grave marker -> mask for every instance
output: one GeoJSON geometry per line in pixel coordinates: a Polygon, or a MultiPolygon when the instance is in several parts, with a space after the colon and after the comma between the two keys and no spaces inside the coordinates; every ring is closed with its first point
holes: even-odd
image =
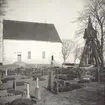
{"type": "Polygon", "coordinates": [[[53,91],[53,71],[52,68],[49,72],[48,85],[48,89],[49,91],[53,91]]]}
{"type": "Polygon", "coordinates": [[[6,68],[5,75],[5,76],[9,75],[7,74],[8,70],[6,68]]]}
{"type": "Polygon", "coordinates": [[[27,98],[30,98],[29,89],[29,83],[27,83],[26,87],[27,85],[27,98]]]}
{"type": "Polygon", "coordinates": [[[16,92],[16,79],[13,79],[13,88],[16,92]]]}
{"type": "Polygon", "coordinates": [[[52,69],[53,65],[53,62],[54,58],[52,54],[51,59],[51,68],[49,72],[48,85],[48,87],[47,87],[49,91],[52,91],[53,93],[53,67],[52,69]]]}
{"type": "Polygon", "coordinates": [[[36,83],[37,85],[35,89],[35,96],[39,101],[41,98],[40,93],[39,80],[37,76],[36,83]]]}
{"type": "Polygon", "coordinates": [[[54,93],[57,94],[58,94],[59,91],[58,86],[58,81],[54,81],[53,90],[54,93]]]}

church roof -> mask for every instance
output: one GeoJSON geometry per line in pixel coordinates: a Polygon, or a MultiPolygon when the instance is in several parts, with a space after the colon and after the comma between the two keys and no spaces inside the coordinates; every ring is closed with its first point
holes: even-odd
{"type": "Polygon", "coordinates": [[[4,20],[3,23],[3,39],[7,39],[18,40],[31,40],[42,41],[57,42],[61,42],[61,40],[58,34],[54,25],[55,24],[40,23],[29,22],[19,21],[8,20],[4,20]]]}

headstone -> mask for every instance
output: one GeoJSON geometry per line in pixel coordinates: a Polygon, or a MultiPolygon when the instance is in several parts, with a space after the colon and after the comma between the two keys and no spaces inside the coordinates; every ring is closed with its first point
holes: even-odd
{"type": "Polygon", "coordinates": [[[48,89],[49,91],[53,91],[53,71],[52,68],[49,72],[48,85],[48,89]]]}
{"type": "Polygon", "coordinates": [[[41,98],[40,93],[39,80],[37,77],[36,81],[36,85],[37,83],[35,90],[35,96],[39,101],[41,98]]]}
{"type": "Polygon", "coordinates": [[[27,98],[30,98],[29,89],[29,83],[27,83],[27,98]]]}
{"type": "Polygon", "coordinates": [[[5,76],[9,75],[7,73],[8,70],[6,68],[5,75],[5,76]]]}
{"type": "Polygon", "coordinates": [[[52,69],[53,65],[53,62],[54,58],[52,54],[51,59],[51,68],[49,72],[48,85],[48,87],[47,87],[49,91],[52,91],[53,93],[53,67],[52,69]]]}
{"type": "Polygon", "coordinates": [[[53,92],[56,94],[58,94],[59,89],[58,88],[58,81],[54,81],[53,84],[54,82],[53,88],[53,92]]]}

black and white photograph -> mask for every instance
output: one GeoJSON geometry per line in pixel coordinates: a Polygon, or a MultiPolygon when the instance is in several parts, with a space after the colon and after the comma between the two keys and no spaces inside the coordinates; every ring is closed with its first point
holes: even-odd
{"type": "Polygon", "coordinates": [[[0,0],[0,105],[105,105],[105,0],[0,0]]]}

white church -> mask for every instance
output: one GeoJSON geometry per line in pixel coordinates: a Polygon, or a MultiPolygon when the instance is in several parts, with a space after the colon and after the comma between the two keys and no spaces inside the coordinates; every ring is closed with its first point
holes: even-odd
{"type": "Polygon", "coordinates": [[[12,64],[16,62],[24,62],[30,64],[49,64],[51,63],[51,59],[54,59],[54,61],[60,64],[61,62],[62,64],[62,58],[61,53],[62,43],[60,38],[58,34],[54,25],[55,24],[41,23],[27,22],[23,21],[5,20],[4,19],[1,25],[0,41],[0,63],[4,65],[8,64],[12,64]]]}

